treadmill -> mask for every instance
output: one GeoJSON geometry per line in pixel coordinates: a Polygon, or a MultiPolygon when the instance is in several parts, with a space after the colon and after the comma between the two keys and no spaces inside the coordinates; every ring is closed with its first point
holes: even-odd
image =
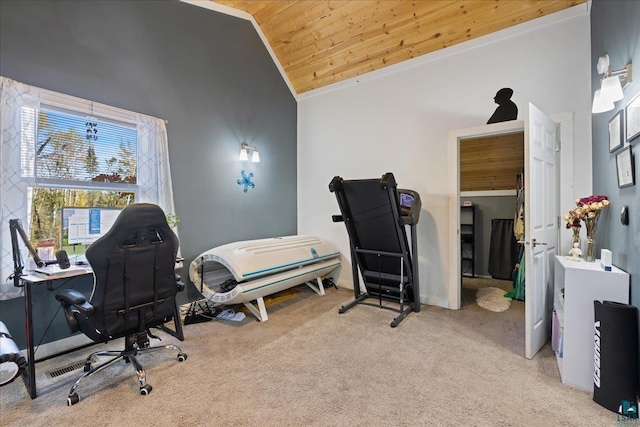
{"type": "Polygon", "coordinates": [[[420,196],[417,192],[398,188],[393,173],[387,173],[379,179],[345,180],[338,176],[334,177],[329,185],[330,192],[335,193],[341,214],[332,216],[333,222],[344,222],[350,240],[353,279],[355,299],[338,310],[341,314],[359,304],[370,305],[400,313],[391,323],[391,327],[397,326],[410,312],[420,312],[420,301],[416,228],[421,208],[420,196]],[[406,230],[406,226],[410,227],[411,245],[409,248],[406,230]],[[366,291],[361,292],[359,272],[366,291]],[[383,301],[395,303],[383,305],[383,301]],[[376,302],[369,301],[376,298],[376,302]]]}

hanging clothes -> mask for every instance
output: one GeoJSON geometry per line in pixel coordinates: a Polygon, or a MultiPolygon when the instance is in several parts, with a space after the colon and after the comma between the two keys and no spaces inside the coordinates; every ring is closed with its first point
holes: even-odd
{"type": "Polygon", "coordinates": [[[524,194],[523,173],[520,173],[517,178],[516,199],[516,208],[514,222],[514,227],[513,231],[515,237],[518,242],[524,241],[525,234],[524,221],[524,194]]]}
{"type": "Polygon", "coordinates": [[[514,220],[510,218],[508,219],[492,219],[491,234],[489,253],[488,272],[493,278],[507,280],[513,279],[512,273],[518,261],[519,251],[519,247],[514,236],[514,220]]]}
{"type": "Polygon", "coordinates": [[[515,276],[514,283],[514,290],[509,292],[504,295],[505,297],[523,301],[525,300],[525,258],[523,253],[520,259],[515,276]]]}
{"type": "MultiPolygon", "coordinates": [[[[516,213],[514,223],[514,236],[518,242],[523,242],[525,237],[524,216],[524,170],[517,175],[516,190],[516,213]]],[[[505,297],[509,297],[515,299],[524,301],[525,297],[525,266],[524,243],[519,243],[518,257],[518,261],[514,269],[512,277],[513,279],[514,290],[506,294],[505,297]]]]}

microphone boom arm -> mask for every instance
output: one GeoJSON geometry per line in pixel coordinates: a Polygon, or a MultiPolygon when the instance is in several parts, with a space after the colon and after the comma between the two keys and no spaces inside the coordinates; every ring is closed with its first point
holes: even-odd
{"type": "Polygon", "coordinates": [[[61,264],[61,268],[69,268],[69,262],[65,251],[60,251],[56,256],[57,260],[44,261],[40,258],[34,247],[32,246],[28,237],[22,226],[20,219],[9,219],[14,266],[13,278],[15,287],[21,287],[20,279],[23,275],[24,265],[20,252],[20,249],[18,243],[18,234],[20,237],[32,256],[34,261],[39,268],[49,265],[57,264],[61,264]]]}

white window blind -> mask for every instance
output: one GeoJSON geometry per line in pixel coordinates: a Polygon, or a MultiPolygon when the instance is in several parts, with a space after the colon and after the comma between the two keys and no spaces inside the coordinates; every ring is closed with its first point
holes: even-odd
{"type": "MultiPolygon", "coordinates": [[[[40,184],[86,186],[108,186],[112,184],[120,188],[125,188],[136,184],[137,152],[137,133],[136,126],[95,116],[89,116],[42,105],[37,114],[37,129],[34,147],[22,147],[28,151],[23,154],[23,160],[31,158],[30,153],[35,153],[35,164],[33,170],[35,181],[40,184]]],[[[22,170],[28,173],[31,168],[26,168],[22,170]]]]}

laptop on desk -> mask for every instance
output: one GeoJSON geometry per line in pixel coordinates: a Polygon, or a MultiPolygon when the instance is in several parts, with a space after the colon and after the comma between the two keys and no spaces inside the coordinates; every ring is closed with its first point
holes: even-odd
{"type": "Polygon", "coordinates": [[[50,266],[39,267],[32,271],[39,275],[53,278],[79,275],[87,273],[89,270],[87,269],[88,265],[84,266],[80,266],[72,265],[66,269],[62,269],[55,265],[48,265],[50,266]]]}

